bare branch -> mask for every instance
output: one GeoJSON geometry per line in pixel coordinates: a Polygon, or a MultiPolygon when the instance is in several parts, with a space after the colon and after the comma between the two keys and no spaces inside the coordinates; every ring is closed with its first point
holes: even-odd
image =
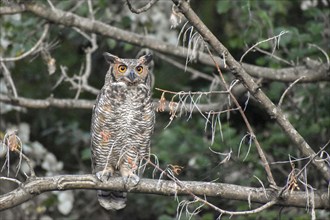
{"type": "Polygon", "coordinates": [[[7,15],[20,13],[25,11],[26,10],[24,6],[24,5],[8,4],[8,6],[1,6],[0,9],[0,15],[7,15]]]}
{"type": "Polygon", "coordinates": [[[87,109],[91,109],[95,101],[87,100],[79,99],[81,100],[67,99],[58,99],[51,97],[50,97],[46,99],[32,99],[20,97],[14,98],[10,98],[6,95],[0,94],[0,102],[2,102],[14,105],[19,106],[30,108],[40,108],[40,109],[52,107],[63,108],[76,108],[87,109]]]}
{"type": "Polygon", "coordinates": [[[17,98],[18,94],[17,93],[16,87],[13,80],[11,76],[11,74],[8,69],[4,63],[0,61],[3,71],[2,70],[3,74],[5,80],[6,86],[9,93],[11,95],[16,98],[17,98]]]}
{"type": "MultiPolygon", "coordinates": [[[[191,181],[182,181],[180,182],[186,186],[182,188],[172,181],[147,179],[141,179],[138,185],[133,189],[129,191],[131,192],[164,195],[188,195],[187,191],[193,192],[194,194],[204,196],[219,197],[223,199],[230,199],[246,201],[250,198],[251,202],[263,203],[266,204],[277,198],[272,189],[267,189],[251,187],[247,187],[229,184],[191,181]],[[267,197],[263,194],[266,190],[267,197]]],[[[110,178],[108,182],[101,182],[93,175],[60,175],[62,176],[42,177],[37,177],[28,179],[27,182],[21,184],[20,187],[6,194],[0,196],[0,211],[13,207],[25,202],[39,194],[49,191],[80,189],[88,189],[93,190],[100,189],[104,190],[127,191],[127,190],[122,178],[110,178]]],[[[305,192],[298,192],[294,191],[291,193],[286,193],[282,195],[281,199],[272,204],[287,206],[293,206],[305,208],[308,199],[306,196],[305,192]]],[[[315,191],[315,209],[330,209],[330,200],[327,192],[315,191]]]]}
{"type": "Polygon", "coordinates": [[[282,58],[277,56],[273,53],[271,53],[267,51],[257,47],[255,47],[255,51],[256,50],[273,58],[290,66],[294,66],[294,65],[293,61],[290,62],[282,58]]]}
{"type": "Polygon", "coordinates": [[[321,48],[317,45],[313,44],[309,44],[310,47],[314,47],[321,51],[322,53],[325,57],[327,61],[327,65],[329,69],[330,67],[330,62],[329,55],[326,53],[328,52],[326,52],[321,48]]]}
{"type": "MultiPolygon", "coordinates": [[[[75,108],[82,109],[91,109],[95,102],[95,100],[75,99],[59,99],[51,97],[44,99],[34,99],[19,97],[15,98],[11,98],[7,96],[0,93],[0,102],[11,104],[16,106],[20,106],[30,108],[38,108],[40,109],[52,107],[60,108],[75,109],[75,108]]],[[[221,110],[222,106],[217,103],[210,103],[208,104],[198,104],[196,108],[192,109],[192,112],[197,112],[201,111],[205,112],[221,110]]],[[[164,112],[170,112],[169,102],[165,100],[164,107],[164,112]]],[[[159,100],[155,99],[153,102],[155,107],[159,105],[159,100]]]]}
{"type": "Polygon", "coordinates": [[[190,67],[187,67],[176,61],[162,54],[158,53],[155,54],[163,60],[181,69],[191,73],[193,78],[199,77],[205,79],[209,81],[213,81],[214,80],[214,76],[211,76],[209,75],[194,69],[190,67]]]}
{"type": "Polygon", "coordinates": [[[56,84],[53,88],[55,88],[60,84],[62,80],[68,81],[72,86],[73,89],[77,89],[78,91],[77,95],[81,90],[83,90],[89,92],[92,94],[97,95],[99,92],[99,90],[91,86],[87,83],[87,79],[88,79],[90,73],[91,67],[90,68],[91,63],[90,54],[89,56],[87,52],[86,57],[87,57],[85,73],[83,76],[79,75],[81,76],[74,75],[73,77],[69,77],[67,73],[66,74],[67,68],[64,66],[60,66],[61,71],[62,75],[56,84]]]}
{"type": "MultiPolygon", "coordinates": [[[[72,13],[63,11],[57,8],[51,9],[39,3],[22,3],[24,4],[9,6],[16,8],[11,13],[19,13],[28,11],[33,13],[35,15],[51,21],[55,23],[71,27],[76,27],[86,31],[95,33],[142,47],[146,47],[165,54],[172,55],[177,57],[186,58],[188,53],[188,49],[184,47],[181,47],[163,42],[156,39],[133,33],[108,25],[99,21],[93,21],[90,19],[85,18],[72,13]]],[[[298,82],[302,83],[305,82],[326,81],[330,81],[330,76],[327,69],[328,65],[327,64],[323,64],[316,69],[310,69],[305,66],[299,66],[287,68],[277,69],[262,67],[243,63],[242,66],[246,72],[248,72],[251,76],[255,77],[284,82],[292,82],[302,76],[307,76],[302,80],[298,82]]],[[[210,58],[208,54],[198,51],[196,51],[195,61],[197,61],[205,65],[214,66],[213,62],[210,58]]],[[[222,69],[226,69],[223,60],[216,56],[215,59],[222,69]]],[[[7,5],[3,7],[0,7],[0,15],[10,10],[7,5]]]]}
{"type": "Polygon", "coordinates": [[[175,95],[179,94],[182,95],[197,95],[195,94],[201,95],[218,94],[227,94],[230,92],[226,91],[217,91],[201,92],[192,92],[190,91],[186,92],[182,91],[178,92],[171,91],[158,88],[155,88],[155,89],[164,93],[167,93],[175,95]]]}
{"type": "Polygon", "coordinates": [[[4,177],[0,177],[0,181],[3,180],[4,180],[16,183],[18,185],[22,184],[21,183],[19,180],[12,178],[4,177]]]}
{"type": "Polygon", "coordinates": [[[330,81],[330,76],[327,63],[321,64],[319,66],[312,69],[307,66],[298,66],[278,69],[262,67],[257,67],[253,65],[242,63],[242,66],[245,71],[253,77],[258,78],[262,78],[266,80],[278,81],[283,82],[292,82],[304,76],[306,77],[298,82],[301,83],[312,82],[323,81],[330,81]]]}
{"type": "Polygon", "coordinates": [[[246,55],[247,54],[256,47],[260,44],[267,42],[271,40],[275,40],[274,48],[273,49],[273,53],[276,47],[276,45],[279,45],[280,37],[285,34],[289,32],[287,31],[281,31],[280,34],[275,36],[258,42],[248,49],[241,57],[239,62],[241,63],[243,60],[243,59],[246,55]]]}
{"type": "Polygon", "coordinates": [[[281,107],[281,105],[285,96],[290,89],[297,83],[302,79],[305,77],[301,77],[303,78],[300,78],[296,80],[292,83],[290,85],[283,93],[279,101],[277,106],[280,107],[281,107]]]}
{"type": "Polygon", "coordinates": [[[130,1],[131,0],[126,0],[128,6],[131,12],[138,14],[139,14],[148,10],[156,3],[159,1],[157,0],[150,0],[146,5],[142,7],[137,9],[133,7],[130,1]]]}

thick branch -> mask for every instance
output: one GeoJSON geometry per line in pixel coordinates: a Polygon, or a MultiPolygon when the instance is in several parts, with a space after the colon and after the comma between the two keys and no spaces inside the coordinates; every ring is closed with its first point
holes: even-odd
{"type": "Polygon", "coordinates": [[[64,108],[72,108],[87,109],[91,109],[95,101],[79,99],[78,100],[74,99],[58,99],[54,98],[42,99],[33,99],[20,97],[14,98],[10,98],[6,95],[0,94],[0,102],[11,104],[17,106],[25,107],[30,108],[37,108],[39,109],[51,107],[64,108]]]}
{"type": "Polygon", "coordinates": [[[15,14],[20,13],[25,11],[25,9],[24,5],[9,4],[8,6],[1,6],[0,9],[0,15],[13,14],[15,14]]]}
{"type": "MultiPolygon", "coordinates": [[[[5,95],[0,94],[0,102],[28,108],[36,108],[40,109],[52,107],[61,108],[66,108],[75,109],[73,108],[82,109],[91,109],[95,102],[95,100],[73,99],[59,99],[55,98],[41,99],[35,99],[19,97],[15,98],[11,98],[5,95]]],[[[214,103],[208,104],[195,104],[195,108],[191,108],[187,109],[183,108],[183,110],[194,112],[202,112],[217,111],[222,110],[223,106],[222,104],[214,103]]],[[[169,102],[166,101],[164,111],[169,113],[170,109],[169,106],[169,102]]],[[[154,99],[154,106],[157,107],[159,103],[159,99],[154,99]]]]}
{"type": "MultiPolygon", "coordinates": [[[[27,3],[25,4],[0,7],[0,14],[17,13],[28,11],[38,16],[58,24],[60,24],[71,27],[76,27],[86,31],[95,33],[142,47],[146,47],[165,54],[172,55],[177,57],[186,58],[188,53],[188,49],[183,47],[178,47],[158,40],[154,38],[148,37],[130,32],[111,26],[99,21],[96,21],[76,15],[70,12],[66,12],[55,8],[52,9],[38,3],[27,3]]],[[[287,82],[292,82],[297,79],[306,76],[300,83],[306,82],[323,81],[330,81],[330,76],[326,64],[321,64],[316,68],[310,69],[305,66],[299,66],[290,68],[276,69],[261,67],[243,63],[242,66],[252,77],[261,77],[265,79],[287,82]]],[[[198,52],[195,60],[206,65],[214,66],[214,64],[207,53],[198,52]]],[[[224,69],[224,64],[223,60],[216,56],[215,61],[224,69]]]]}
{"type": "MultiPolygon", "coordinates": [[[[172,181],[148,179],[142,179],[136,187],[129,192],[154,194],[170,196],[175,195],[189,195],[188,191],[201,196],[218,197],[222,199],[226,199],[248,201],[249,197],[251,202],[262,203],[266,203],[276,198],[277,195],[271,189],[267,189],[241,186],[229,184],[191,181],[181,181],[181,184],[185,186],[185,189],[180,188],[176,183],[172,181]]],[[[19,205],[44,192],[51,191],[81,189],[98,189],[120,191],[127,191],[125,184],[123,182],[122,178],[112,178],[106,183],[101,182],[93,175],[62,175],[64,176],[44,177],[38,177],[31,179],[26,182],[21,184],[18,188],[10,192],[0,196],[0,211],[19,205]]],[[[306,197],[306,192],[293,192],[283,195],[276,204],[286,206],[306,207],[310,198],[306,197]]],[[[330,204],[329,195],[325,192],[315,192],[314,200],[315,208],[320,209],[330,209],[330,204]]]]}
{"type": "Polygon", "coordinates": [[[302,83],[309,82],[326,81],[330,81],[330,75],[329,70],[326,64],[319,64],[318,67],[311,69],[305,66],[299,66],[287,68],[277,69],[256,66],[244,63],[242,63],[243,69],[253,77],[258,78],[262,78],[273,81],[288,82],[292,82],[302,77],[306,77],[298,82],[302,83]]]}
{"type": "MultiPolygon", "coordinates": [[[[314,151],[292,125],[288,120],[283,113],[280,108],[276,107],[272,102],[259,87],[254,81],[252,77],[243,69],[241,64],[239,64],[229,52],[227,48],[220,42],[206,26],[195,13],[187,1],[182,0],[178,4],[179,8],[186,17],[190,23],[194,26],[201,36],[203,36],[204,40],[209,43],[214,50],[221,56],[225,57],[226,63],[231,71],[237,79],[241,80],[244,85],[262,106],[267,112],[270,117],[275,119],[276,121],[284,131],[285,133],[302,153],[306,156],[313,158],[316,154],[314,151]]],[[[330,170],[328,166],[317,156],[313,161],[313,163],[327,181],[330,181],[330,170]]],[[[173,2],[178,2],[173,0],[173,2]]]]}

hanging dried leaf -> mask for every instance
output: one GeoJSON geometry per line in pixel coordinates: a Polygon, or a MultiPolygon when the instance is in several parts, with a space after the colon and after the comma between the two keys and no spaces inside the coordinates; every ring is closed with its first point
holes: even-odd
{"type": "Polygon", "coordinates": [[[11,150],[9,151],[14,151],[18,150],[19,151],[22,145],[20,140],[18,136],[16,135],[17,131],[12,131],[11,133],[7,133],[4,138],[4,144],[11,150]]]}
{"type": "Polygon", "coordinates": [[[165,111],[166,103],[165,92],[163,92],[159,101],[159,105],[156,110],[158,112],[163,112],[165,111]]]}
{"type": "Polygon", "coordinates": [[[169,164],[168,166],[172,171],[175,175],[179,175],[182,171],[184,167],[182,166],[169,164]]]}
{"type": "Polygon", "coordinates": [[[171,115],[170,120],[173,120],[176,116],[176,112],[178,104],[178,103],[172,101],[169,103],[169,107],[170,111],[169,114],[171,115]]]}

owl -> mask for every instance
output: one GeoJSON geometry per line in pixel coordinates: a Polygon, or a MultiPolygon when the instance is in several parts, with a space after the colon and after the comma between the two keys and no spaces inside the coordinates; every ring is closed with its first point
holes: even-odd
{"type": "MultiPolygon", "coordinates": [[[[154,127],[155,119],[155,113],[152,101],[151,80],[152,74],[149,68],[152,58],[151,54],[145,55],[137,59],[122,59],[109,53],[103,54],[110,67],[105,78],[105,82],[97,98],[96,103],[93,108],[91,127],[91,149],[92,171],[100,181],[106,181],[112,177],[122,177],[126,184],[135,186],[139,181],[142,174],[143,174],[145,161],[149,159],[150,153],[150,142],[154,127]]],[[[99,190],[97,194],[100,205],[109,210],[117,210],[126,207],[126,193],[122,192],[106,191],[99,190]]]]}

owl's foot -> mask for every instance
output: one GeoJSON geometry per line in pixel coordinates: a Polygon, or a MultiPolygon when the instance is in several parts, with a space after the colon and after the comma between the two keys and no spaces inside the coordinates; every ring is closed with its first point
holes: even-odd
{"type": "Polygon", "coordinates": [[[100,171],[96,173],[96,177],[102,182],[107,182],[112,175],[112,171],[108,170],[102,170],[104,171],[100,171]]]}
{"type": "Polygon", "coordinates": [[[140,177],[135,174],[131,174],[128,176],[123,176],[123,179],[128,189],[133,188],[139,183],[140,179],[140,177]]]}

